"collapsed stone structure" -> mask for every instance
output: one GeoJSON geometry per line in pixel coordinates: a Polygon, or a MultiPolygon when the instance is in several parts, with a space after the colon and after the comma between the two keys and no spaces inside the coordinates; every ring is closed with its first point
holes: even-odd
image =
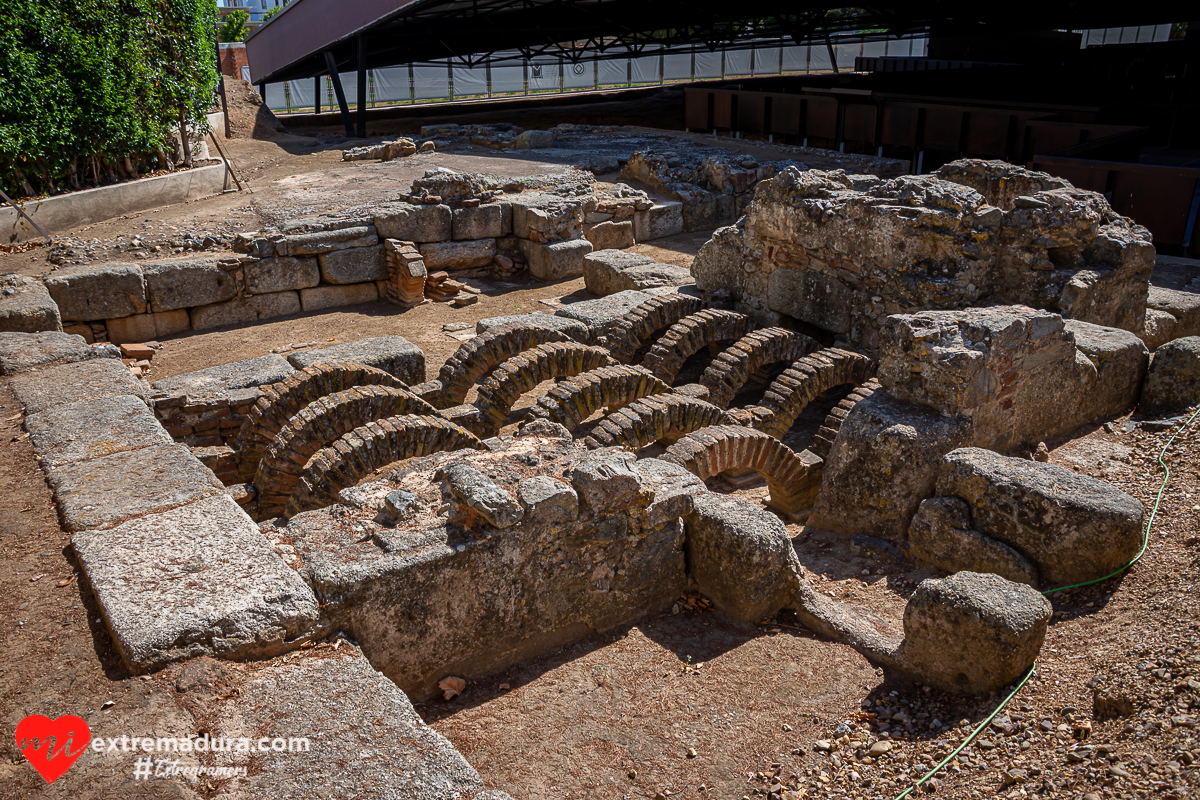
{"type": "Polygon", "coordinates": [[[772,325],[791,318],[846,337],[855,345],[875,350],[883,321],[890,315],[928,309],[954,309],[998,303],[1019,303],[1060,313],[1070,318],[1140,333],[1144,324],[1149,275],[1155,262],[1149,232],[1114,212],[1100,194],[1073,189],[1060,180],[1000,162],[968,161],[949,164],[930,176],[907,176],[886,180],[789,167],[758,186],[739,224],[718,230],[697,256],[692,270],[700,290],[732,290],[741,309],[772,325]]]}

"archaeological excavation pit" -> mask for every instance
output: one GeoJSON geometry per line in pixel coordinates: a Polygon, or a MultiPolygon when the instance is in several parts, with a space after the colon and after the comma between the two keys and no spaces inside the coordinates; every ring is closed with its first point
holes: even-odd
{"type": "MultiPolygon", "coordinates": [[[[1196,294],[1178,290],[1167,300],[1149,285],[1156,258],[1146,230],[1113,212],[1101,195],[998,162],[955,161],[932,176],[888,176],[708,158],[687,164],[646,151],[627,161],[625,177],[647,188],[583,179],[527,188],[486,175],[432,170],[401,196],[364,211],[316,215],[238,238],[227,257],[61,269],[42,287],[64,330],[0,333],[0,360],[103,625],[130,674],[151,675],[200,663],[262,666],[242,691],[249,700],[208,722],[214,732],[247,726],[286,732],[316,718],[338,733],[374,724],[388,753],[369,776],[378,786],[427,785],[440,797],[506,798],[476,772],[490,745],[462,724],[503,706],[506,691],[559,674],[592,681],[569,700],[583,709],[623,679],[603,672],[627,656],[630,671],[661,664],[672,680],[725,669],[745,707],[725,709],[707,735],[749,738],[756,726],[808,726],[805,697],[826,694],[873,715],[879,684],[921,686],[954,705],[1005,690],[1028,673],[1044,643],[1053,608],[1041,591],[1103,577],[1129,564],[1141,550],[1148,509],[1112,483],[1047,462],[1045,444],[1129,415],[1174,419],[1196,403],[1196,294]],[[538,312],[484,318],[442,364],[397,334],[240,360],[146,383],[133,374],[115,345],[84,342],[102,328],[114,344],[167,336],[169,327],[244,324],[369,296],[392,302],[398,316],[430,299],[471,306],[463,272],[486,268],[503,279],[523,270],[543,281],[583,277],[589,297],[538,312]],[[689,270],[631,252],[637,243],[715,227],[689,270]],[[789,687],[774,706],[751,685],[757,659],[782,658],[789,687]],[[287,717],[275,684],[324,709],[312,717],[287,717]],[[853,584],[866,605],[825,588],[853,584]],[[416,717],[414,702],[446,738],[416,717]]],[[[861,716],[815,734],[822,746],[748,782],[763,794],[794,797],[826,784],[811,758],[855,763],[831,778],[847,792],[886,793],[878,761],[892,741],[861,716]]],[[[667,782],[629,748],[577,786],[654,796],[667,782]]],[[[707,786],[735,792],[734,751],[667,732],[681,760],[715,756],[707,786]]],[[[527,707],[530,743],[548,744],[527,707]]],[[[275,773],[246,784],[274,788],[275,773]]]]}

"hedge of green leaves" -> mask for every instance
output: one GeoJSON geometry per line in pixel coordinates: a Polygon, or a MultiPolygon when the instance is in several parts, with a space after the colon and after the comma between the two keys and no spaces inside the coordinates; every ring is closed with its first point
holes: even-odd
{"type": "Polygon", "coordinates": [[[182,121],[202,124],[212,105],[218,77],[215,52],[216,0],[0,0],[0,185],[11,197],[50,193],[132,177],[148,169],[172,168],[176,151],[169,134],[182,121]]]}

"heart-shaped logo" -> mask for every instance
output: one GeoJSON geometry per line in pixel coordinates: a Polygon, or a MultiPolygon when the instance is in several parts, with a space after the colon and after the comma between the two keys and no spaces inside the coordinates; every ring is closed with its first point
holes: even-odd
{"type": "Polygon", "coordinates": [[[90,741],[90,730],[85,720],[75,715],[64,715],[52,720],[44,715],[35,714],[26,717],[18,724],[15,735],[19,750],[48,783],[52,783],[67,771],[87,748],[90,741]]]}

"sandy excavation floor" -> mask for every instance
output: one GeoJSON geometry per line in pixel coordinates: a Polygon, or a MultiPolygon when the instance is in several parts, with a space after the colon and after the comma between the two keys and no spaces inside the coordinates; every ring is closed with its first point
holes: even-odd
{"type": "MultiPolygon", "coordinates": [[[[678,613],[653,614],[475,682],[457,699],[424,703],[417,709],[465,755],[489,785],[519,798],[766,798],[773,788],[806,797],[894,797],[990,713],[999,698],[959,699],[889,678],[847,647],[816,639],[788,615],[756,625],[729,624],[696,596],[679,598],[678,613]],[[817,741],[870,743],[886,733],[892,749],[881,757],[858,757],[854,745],[817,750],[817,741]]],[[[1200,421],[1176,442],[1169,460],[1173,473],[1145,558],[1125,577],[1053,597],[1056,614],[1035,676],[992,728],[939,776],[935,794],[949,798],[1194,798],[1200,747],[1195,727],[1200,705],[1199,617],[1195,587],[1200,571],[1200,421]],[[1128,713],[1114,718],[1097,715],[1092,698],[1098,690],[1128,699],[1128,713]]],[[[27,713],[76,713],[88,719],[97,735],[153,730],[161,720],[202,721],[254,666],[201,661],[137,678],[123,671],[90,593],[79,585],[77,567],[9,390],[0,387],[0,586],[0,714],[8,731],[27,713]]],[[[559,163],[475,153],[440,153],[392,166],[341,164],[339,153],[314,137],[281,136],[275,139],[235,139],[227,145],[252,191],[139,214],[76,232],[80,255],[141,260],[129,238],[252,230],[280,216],[374,201],[434,165],[477,171],[559,169],[559,163]]],[[[275,320],[257,326],[187,334],[166,340],[148,375],[153,380],[302,343],[327,344],[386,334],[404,335],[425,350],[430,376],[461,342],[441,329],[447,323],[556,307],[553,303],[583,297],[582,281],[507,286],[471,279],[486,295],[479,304],[462,310],[432,303],[403,313],[379,303],[275,320]]],[[[810,577],[827,593],[895,618],[923,571],[850,550],[845,543],[793,524],[789,529],[810,577]]],[[[1128,428],[1123,420],[1051,445],[1053,462],[1105,477],[1149,506],[1163,474],[1154,461],[1170,433],[1128,428]]],[[[23,762],[11,738],[0,741],[0,798],[138,798],[182,796],[171,781],[134,782],[129,773],[92,774],[87,784],[49,786],[23,762]]],[[[637,247],[657,259],[686,265],[707,236],[692,234],[637,247]]],[[[0,256],[0,270],[42,275],[51,267],[40,249],[0,256]]],[[[202,797],[222,797],[219,784],[197,786],[202,797]]],[[[752,485],[738,491],[750,498],[765,496],[765,487],[752,485]]]]}

